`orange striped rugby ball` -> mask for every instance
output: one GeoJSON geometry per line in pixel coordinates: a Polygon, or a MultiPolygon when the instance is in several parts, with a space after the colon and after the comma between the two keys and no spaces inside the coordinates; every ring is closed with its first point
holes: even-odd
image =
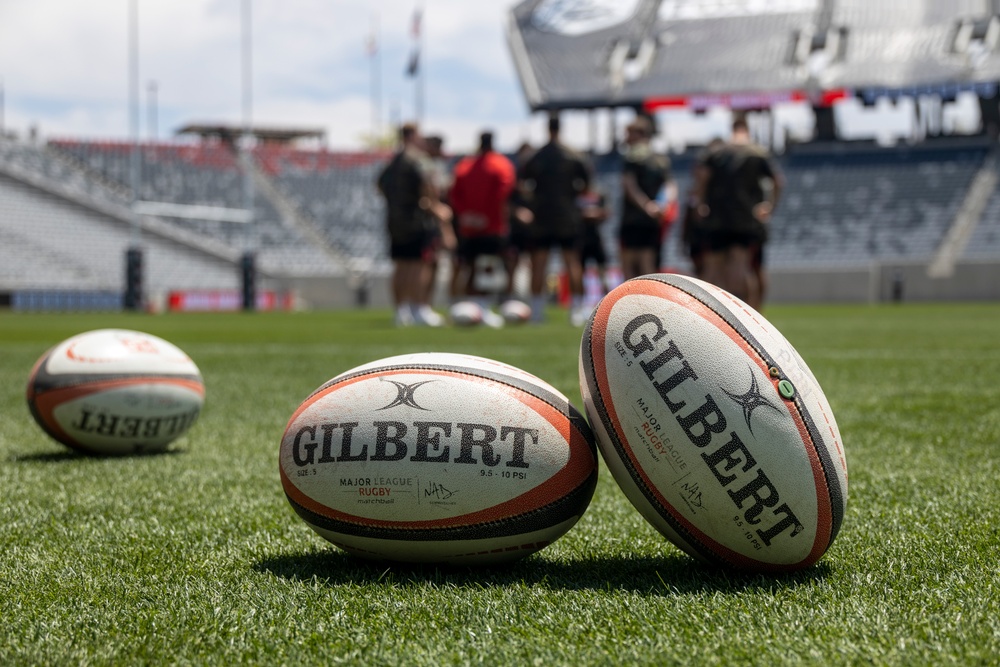
{"type": "Polygon", "coordinates": [[[848,475],[844,450],[833,412],[817,380],[791,344],[763,316],[727,292],[694,278],[664,274],[644,276],[625,282],[602,299],[584,331],[580,359],[581,392],[603,459],[630,501],[653,526],[685,552],[704,561],[751,571],[788,571],[810,566],[823,556],[839,532],[846,508],[848,475]]]}
{"type": "Polygon", "coordinates": [[[27,399],[30,412],[41,428],[58,442],[83,453],[99,455],[121,455],[161,452],[189,429],[199,416],[204,400],[204,384],[198,367],[182,350],[161,338],[141,332],[121,329],[104,329],[86,332],[69,338],[48,351],[36,363],[28,380],[27,399]]]}
{"type": "Polygon", "coordinates": [[[352,369],[323,384],[299,406],[290,419],[280,444],[280,477],[287,498],[298,515],[320,536],[353,555],[378,560],[476,565],[513,561],[542,549],[568,531],[586,511],[597,482],[597,452],[591,431],[584,418],[559,391],[535,376],[506,364],[474,356],[448,353],[420,353],[387,358],[352,369]]]}

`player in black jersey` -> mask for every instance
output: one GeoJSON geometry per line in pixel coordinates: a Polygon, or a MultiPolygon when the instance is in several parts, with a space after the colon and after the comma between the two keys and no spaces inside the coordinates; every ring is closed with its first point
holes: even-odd
{"type": "Polygon", "coordinates": [[[596,188],[592,188],[578,197],[578,206],[581,210],[584,224],[584,229],[581,250],[581,262],[586,272],[588,263],[592,262],[600,280],[600,288],[602,295],[607,293],[609,289],[607,270],[607,255],[599,228],[608,219],[608,213],[605,195],[596,188]]]}
{"type": "Polygon", "coordinates": [[[695,192],[703,237],[703,275],[706,280],[733,293],[758,310],[762,307],[765,282],[763,271],[763,248],[768,236],[768,223],[782,193],[783,178],[767,151],[751,142],[745,118],[739,117],[734,121],[731,141],[713,150],[709,150],[695,169],[695,192]]]}
{"type": "Polygon", "coordinates": [[[544,302],[543,292],[551,247],[558,247],[568,275],[572,298],[570,318],[575,325],[582,325],[586,318],[583,303],[583,283],[580,250],[583,228],[582,214],[577,205],[578,196],[589,189],[592,178],[590,167],[581,155],[560,142],[560,120],[555,115],[549,119],[549,142],[528,159],[519,172],[519,180],[524,186],[534,218],[531,228],[533,238],[532,263],[532,321],[541,321],[544,302]]]}
{"type": "Polygon", "coordinates": [[[622,206],[619,236],[623,277],[627,279],[657,272],[657,260],[662,243],[668,203],[676,200],[676,187],[672,179],[670,160],[665,156],[654,152],[649,143],[652,136],[652,125],[648,118],[639,117],[626,128],[626,152],[624,158],[622,177],[622,206]]]}
{"type": "Polygon", "coordinates": [[[445,247],[454,247],[450,209],[440,201],[427,169],[427,159],[417,127],[412,124],[405,124],[400,131],[402,147],[379,175],[376,185],[386,201],[386,221],[390,244],[390,254],[393,264],[392,292],[396,308],[396,326],[424,325],[440,326],[444,320],[426,304],[424,287],[428,281],[435,237],[440,233],[445,247]]]}
{"type": "MultiPolygon", "coordinates": [[[[534,217],[524,192],[523,183],[518,183],[510,197],[508,210],[510,231],[507,248],[504,257],[504,265],[507,275],[507,285],[505,299],[513,298],[515,291],[514,281],[518,267],[522,260],[526,261],[530,271],[530,256],[533,249],[532,228],[534,217]]],[[[535,151],[529,143],[525,142],[518,149],[514,158],[514,163],[517,170],[521,169],[535,151]]]]}

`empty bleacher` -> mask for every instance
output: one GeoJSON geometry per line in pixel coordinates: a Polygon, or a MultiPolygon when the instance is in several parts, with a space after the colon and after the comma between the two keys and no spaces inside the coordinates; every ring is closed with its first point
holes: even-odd
{"type": "MultiPolygon", "coordinates": [[[[120,221],[73,203],[4,175],[0,175],[0,285],[7,289],[46,289],[119,290],[123,283],[125,250],[132,240],[130,227],[120,221]]],[[[231,289],[238,287],[237,274],[231,263],[164,239],[145,234],[142,240],[146,248],[146,283],[150,290],[210,288],[231,289]]]]}
{"type": "MultiPolygon", "coordinates": [[[[794,146],[778,160],[788,184],[772,223],[767,266],[779,271],[837,271],[893,263],[928,263],[940,245],[991,147],[985,139],[948,140],[891,148],[865,144],[817,144],[794,146]]],[[[0,142],[0,203],[0,288],[117,289],[121,286],[123,253],[129,242],[128,217],[108,215],[85,201],[101,201],[127,212],[130,156],[123,143],[59,142],[50,147],[0,142]],[[80,196],[78,202],[17,178],[18,169],[41,176],[80,196]]],[[[382,201],[373,184],[388,154],[361,154],[262,146],[253,152],[258,171],[294,209],[295,224],[279,219],[278,207],[259,190],[257,196],[259,258],[261,269],[273,277],[323,277],[341,274],[345,260],[383,272],[387,264],[382,201]]],[[[246,245],[246,230],[238,223],[165,219],[158,221],[181,235],[144,233],[150,289],[233,288],[239,282],[234,260],[246,245]]],[[[143,151],[143,199],[240,208],[243,189],[242,173],[232,154],[218,145],[161,144],[143,151]]],[[[595,157],[596,178],[612,214],[601,230],[612,262],[616,259],[621,159],[617,154],[595,157]]],[[[1000,261],[1000,191],[994,193],[961,259],[1000,261]]],[[[684,272],[691,267],[676,224],[665,243],[663,265],[684,272]]],[[[689,190],[695,150],[672,157],[680,194],[689,190]]]]}
{"type": "MultiPolygon", "coordinates": [[[[196,143],[152,143],[139,145],[139,200],[237,209],[244,209],[246,199],[243,170],[231,148],[220,142],[196,143]]],[[[312,246],[294,226],[285,221],[267,198],[255,191],[254,202],[254,222],[250,225],[238,222],[171,217],[170,223],[182,229],[216,240],[236,250],[257,249],[260,267],[273,274],[328,275],[339,270],[321,250],[312,246]]],[[[74,162],[79,169],[128,197],[131,190],[132,146],[125,142],[94,142],[71,140],[57,140],[49,143],[50,149],[74,162]]]]}
{"type": "Polygon", "coordinates": [[[376,178],[388,157],[385,153],[333,153],[326,151],[309,151],[279,146],[263,146],[255,150],[254,155],[258,165],[269,175],[277,186],[322,234],[326,243],[333,247],[337,253],[354,258],[367,258],[375,262],[387,262],[386,246],[382,221],[384,202],[375,187],[376,178]]]}
{"type": "MultiPolygon", "coordinates": [[[[967,245],[962,255],[962,260],[981,261],[1000,261],[1000,188],[997,188],[989,199],[979,223],[972,232],[967,245]]],[[[996,168],[1000,171],[1000,164],[996,168]]]]}
{"type": "Polygon", "coordinates": [[[772,223],[768,261],[771,266],[790,268],[866,266],[877,261],[909,260],[924,261],[932,257],[961,206],[973,178],[989,152],[985,145],[946,145],[939,147],[928,145],[892,149],[840,145],[796,150],[781,160],[788,187],[772,223]]]}
{"type": "MultiPolygon", "coordinates": [[[[777,160],[787,182],[785,193],[772,221],[767,261],[770,267],[784,269],[834,269],[866,267],[880,261],[930,261],[964,200],[968,187],[989,151],[982,141],[958,142],[885,149],[872,145],[831,144],[799,146],[777,160]]],[[[620,206],[620,159],[616,156],[602,156],[595,161],[599,187],[606,193],[613,216],[601,231],[611,251],[615,250],[616,219],[620,206]]],[[[665,242],[663,265],[677,270],[690,270],[690,262],[681,241],[681,224],[676,224],[665,242]]],[[[690,189],[694,150],[673,157],[673,171],[681,195],[690,189]]],[[[1000,213],[1000,193],[996,194],[992,205],[995,213],[1000,213]]]]}

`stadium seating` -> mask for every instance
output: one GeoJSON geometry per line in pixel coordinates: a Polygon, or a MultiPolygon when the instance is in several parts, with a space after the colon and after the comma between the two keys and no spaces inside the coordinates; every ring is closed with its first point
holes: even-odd
{"type": "Polygon", "coordinates": [[[930,260],[960,207],[973,177],[986,157],[985,146],[935,148],[931,145],[900,149],[841,147],[793,152],[782,161],[787,181],[787,193],[773,220],[768,262],[773,266],[796,268],[820,266],[865,266],[875,261],[906,260],[930,260]]]}
{"type": "MultiPolygon", "coordinates": [[[[977,227],[974,229],[962,256],[963,260],[982,261],[995,261],[1000,260],[1000,187],[992,195],[988,201],[985,209],[977,227]]],[[[999,171],[1000,166],[996,166],[999,171]]]]}
{"type": "MultiPolygon", "coordinates": [[[[876,261],[929,261],[960,207],[974,175],[985,159],[988,149],[983,143],[974,141],[899,148],[882,148],[871,145],[824,144],[796,147],[778,161],[788,184],[772,223],[767,262],[772,267],[791,269],[865,267],[876,261]]],[[[610,250],[614,251],[615,221],[620,205],[619,158],[606,155],[595,162],[600,186],[607,195],[613,218],[601,229],[610,250]]],[[[686,271],[691,267],[681,240],[681,224],[676,224],[665,243],[663,266],[686,271]]],[[[690,188],[694,152],[673,157],[673,170],[681,196],[690,188]]],[[[1000,211],[1000,194],[996,194],[993,205],[1000,211]]]]}
{"type": "MultiPolygon", "coordinates": [[[[245,201],[243,173],[232,150],[220,143],[168,143],[142,144],[140,148],[140,200],[242,209],[245,201]]],[[[259,267],[276,274],[325,275],[336,273],[338,269],[320,249],[312,247],[302,234],[284,221],[270,201],[258,193],[254,199],[254,222],[252,226],[235,222],[171,217],[170,224],[219,241],[235,249],[259,248],[259,267]]],[[[48,144],[57,152],[73,160],[80,170],[120,190],[129,191],[132,145],[121,142],[91,142],[71,140],[56,140],[48,144]]]]}
{"type": "MultiPolygon", "coordinates": [[[[886,148],[868,144],[818,144],[794,146],[779,161],[789,185],[773,221],[767,264],[780,270],[857,268],[888,261],[927,262],[934,255],[990,149],[984,140],[937,140],[914,146],[886,148]]],[[[282,221],[272,197],[260,189],[257,194],[259,267],[273,276],[337,276],[351,260],[381,272],[387,267],[381,200],[373,184],[387,154],[338,153],[264,145],[253,152],[260,173],[292,210],[282,221]]],[[[0,286],[103,289],[120,287],[122,254],[129,241],[127,223],[52,194],[8,176],[0,181],[0,286]]],[[[149,245],[150,284],[172,288],[236,286],[237,276],[232,261],[246,245],[246,230],[237,223],[199,220],[164,219],[156,223],[177,231],[173,236],[146,235],[143,242],[149,245]],[[199,252],[210,242],[230,251],[199,252]]],[[[126,209],[129,154],[125,144],[59,141],[49,147],[0,142],[0,167],[24,170],[57,182],[74,193],[126,209]]],[[[158,201],[240,207],[243,182],[233,154],[214,145],[160,144],[143,151],[143,196],[158,201]]],[[[600,230],[613,263],[616,259],[621,157],[613,154],[594,158],[597,181],[612,214],[600,230]]],[[[1000,259],[1000,191],[994,193],[963,259],[1000,259]]],[[[676,224],[665,243],[663,265],[683,272],[691,268],[676,224]]],[[[680,194],[689,190],[695,151],[672,156],[680,194]]]]}
{"type": "MultiPolygon", "coordinates": [[[[124,273],[124,253],[131,240],[130,228],[121,222],[0,174],[0,285],[6,289],[43,289],[120,290],[124,273]]],[[[238,287],[237,274],[230,263],[161,238],[145,234],[142,241],[146,248],[147,284],[150,290],[210,288],[221,289],[238,287]]]]}
{"type": "Polygon", "coordinates": [[[320,232],[327,243],[340,253],[348,257],[363,257],[378,262],[387,261],[386,247],[381,219],[384,204],[375,187],[376,178],[386,159],[387,154],[353,153],[332,153],[325,151],[307,151],[277,146],[263,146],[253,153],[257,162],[272,178],[278,187],[320,232]]]}

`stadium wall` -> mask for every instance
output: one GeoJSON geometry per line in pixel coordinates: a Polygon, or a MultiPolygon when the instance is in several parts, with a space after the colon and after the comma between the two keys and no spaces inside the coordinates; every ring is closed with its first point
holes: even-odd
{"type": "MultiPolygon", "coordinates": [[[[915,302],[946,301],[977,301],[1000,300],[1000,262],[968,262],[957,265],[953,275],[947,278],[932,278],[927,275],[927,264],[923,262],[907,263],[882,263],[864,267],[837,270],[779,269],[769,271],[770,282],[767,302],[773,304],[889,303],[894,301],[915,302]]],[[[386,308],[391,304],[389,277],[385,275],[368,276],[363,288],[350,284],[346,277],[295,279],[284,284],[295,293],[299,303],[310,309],[332,309],[358,307],[386,308]],[[359,288],[363,289],[364,298],[360,296],[359,288]]],[[[441,309],[447,302],[444,290],[438,290],[435,306],[441,309]]]]}
{"type": "Polygon", "coordinates": [[[878,263],[866,268],[835,270],[770,270],[768,303],[877,303],[899,301],[925,302],[930,301],[971,301],[1000,300],[1000,262],[968,262],[957,265],[952,276],[945,278],[932,278],[927,275],[927,263],[878,263]]]}

